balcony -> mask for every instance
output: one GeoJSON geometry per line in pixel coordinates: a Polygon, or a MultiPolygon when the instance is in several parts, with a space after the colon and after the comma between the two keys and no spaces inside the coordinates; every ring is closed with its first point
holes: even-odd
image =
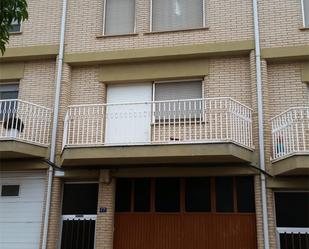
{"type": "Polygon", "coordinates": [[[40,157],[47,157],[47,149],[49,145],[49,139],[51,116],[51,110],[47,108],[29,102],[16,99],[11,99],[7,100],[0,100],[0,141],[1,145],[0,154],[0,159],[8,159],[40,157]]]}
{"type": "Polygon", "coordinates": [[[272,155],[273,153],[272,162],[272,172],[276,175],[283,174],[287,175],[292,174],[309,174],[309,107],[294,107],[296,108],[291,108],[276,116],[271,120],[272,128],[272,155]]]}
{"type": "Polygon", "coordinates": [[[252,110],[244,105],[230,98],[210,98],[206,99],[199,99],[145,102],[141,103],[119,103],[69,106],[65,119],[64,127],[62,165],[93,164],[130,164],[159,163],[212,162],[236,162],[251,161],[252,151],[252,110]]]}

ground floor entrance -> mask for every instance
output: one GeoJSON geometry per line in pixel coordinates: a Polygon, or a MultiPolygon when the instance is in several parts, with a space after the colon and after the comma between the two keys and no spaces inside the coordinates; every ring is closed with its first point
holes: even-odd
{"type": "Polygon", "coordinates": [[[138,178],[134,179],[122,178],[117,180],[116,185],[114,244],[114,249],[226,249],[257,249],[256,234],[256,221],[253,177],[209,177],[187,178],[138,178]]]}

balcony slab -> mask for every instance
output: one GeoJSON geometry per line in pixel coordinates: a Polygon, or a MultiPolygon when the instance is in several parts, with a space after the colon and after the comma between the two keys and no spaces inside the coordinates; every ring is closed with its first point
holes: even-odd
{"type": "Polygon", "coordinates": [[[295,154],[291,156],[284,159],[282,159],[272,163],[271,172],[272,175],[287,175],[285,176],[292,175],[309,175],[309,154],[307,155],[295,154]]]}
{"type": "Polygon", "coordinates": [[[184,144],[162,145],[121,146],[101,147],[73,147],[65,148],[60,159],[60,164],[63,166],[92,166],[111,167],[120,166],[129,167],[133,165],[150,165],[182,164],[195,163],[209,163],[214,164],[237,163],[246,163],[254,161],[254,155],[253,151],[247,149],[232,143],[223,143],[221,144],[184,144]]]}
{"type": "Polygon", "coordinates": [[[0,160],[5,159],[11,159],[32,158],[46,158],[48,155],[48,147],[27,143],[15,140],[3,141],[0,140],[0,160]]]}

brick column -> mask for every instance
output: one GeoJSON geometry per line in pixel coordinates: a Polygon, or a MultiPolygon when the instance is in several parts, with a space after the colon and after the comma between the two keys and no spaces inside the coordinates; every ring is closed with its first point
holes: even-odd
{"type": "Polygon", "coordinates": [[[57,248],[60,237],[59,230],[60,232],[61,211],[61,207],[62,199],[61,201],[62,191],[62,181],[60,178],[54,177],[53,180],[52,190],[51,203],[50,209],[49,226],[48,230],[47,247],[49,249],[55,249],[57,248]]]}
{"type": "Polygon", "coordinates": [[[114,214],[115,192],[115,179],[111,179],[107,170],[101,170],[100,174],[98,204],[98,211],[96,223],[96,249],[113,249],[114,222],[114,214]],[[100,213],[100,208],[106,208],[106,212],[100,213]]]}

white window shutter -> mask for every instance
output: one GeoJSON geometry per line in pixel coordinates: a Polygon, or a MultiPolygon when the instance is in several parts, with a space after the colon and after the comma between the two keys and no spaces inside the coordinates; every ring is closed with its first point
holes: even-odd
{"type": "Polygon", "coordinates": [[[186,29],[203,27],[203,17],[204,19],[203,10],[203,0],[152,0],[152,31],[161,31],[182,29],[186,29]]]}
{"type": "Polygon", "coordinates": [[[135,20],[135,0],[104,0],[106,1],[105,18],[105,29],[104,34],[107,35],[114,35],[129,34],[134,32],[135,20]]]}
{"type": "Polygon", "coordinates": [[[155,99],[156,101],[165,100],[174,100],[193,99],[197,99],[202,98],[202,81],[198,80],[199,81],[192,81],[176,82],[160,83],[156,83],[155,86],[155,99]]]}

